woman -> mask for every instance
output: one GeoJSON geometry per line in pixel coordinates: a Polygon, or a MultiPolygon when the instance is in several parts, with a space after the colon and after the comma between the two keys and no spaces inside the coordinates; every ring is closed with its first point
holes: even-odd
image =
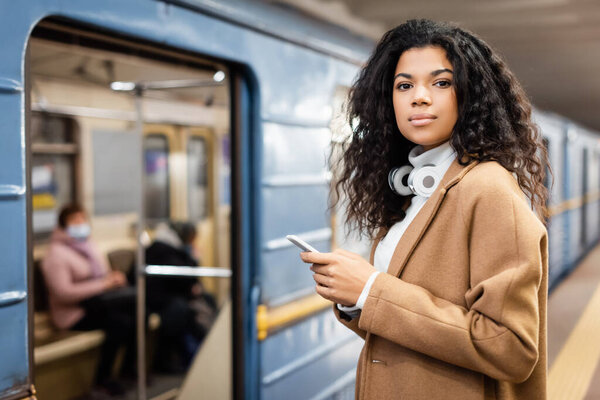
{"type": "Polygon", "coordinates": [[[76,203],[63,208],[59,214],[58,225],[52,235],[50,245],[42,264],[42,270],[48,290],[50,313],[53,322],[58,329],[87,330],[103,329],[106,335],[101,353],[101,357],[96,377],[97,384],[105,391],[112,395],[123,394],[124,390],[122,385],[111,379],[111,370],[118,350],[121,345],[127,345],[127,352],[123,366],[133,377],[135,341],[135,291],[130,288],[125,288],[126,280],[124,274],[118,271],[111,271],[89,239],[90,229],[84,209],[76,203]]]}
{"type": "Polygon", "coordinates": [[[335,191],[345,191],[348,201],[348,220],[375,240],[369,261],[343,249],[330,253],[301,253],[302,260],[312,264],[317,293],[336,303],[334,311],[339,320],[366,340],[357,367],[356,397],[362,399],[540,399],[546,396],[547,231],[527,202],[526,194],[540,216],[545,217],[544,165],[548,162],[537,127],[531,122],[531,106],[518,82],[495,52],[479,38],[455,26],[424,20],[411,20],[385,33],[351,90],[348,115],[355,123],[352,136],[341,160],[341,175],[335,191]]]}

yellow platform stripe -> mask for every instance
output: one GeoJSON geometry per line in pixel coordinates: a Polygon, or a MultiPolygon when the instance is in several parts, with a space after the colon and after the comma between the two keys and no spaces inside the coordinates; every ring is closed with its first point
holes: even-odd
{"type": "Polygon", "coordinates": [[[257,311],[257,318],[258,340],[262,340],[266,339],[267,335],[278,329],[330,307],[332,303],[317,294],[313,294],[299,300],[280,306],[269,309],[266,305],[259,305],[257,311]]]}
{"type": "Polygon", "coordinates": [[[600,285],[599,285],[555,361],[550,370],[548,385],[548,400],[576,400],[583,399],[587,392],[600,358],[600,341],[597,336],[600,331],[600,285]]]}

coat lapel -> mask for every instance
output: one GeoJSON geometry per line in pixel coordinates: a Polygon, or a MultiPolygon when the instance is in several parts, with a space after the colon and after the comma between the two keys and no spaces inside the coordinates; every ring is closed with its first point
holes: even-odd
{"type": "MultiPolygon", "coordinates": [[[[477,164],[477,160],[465,166],[462,165],[455,159],[447,171],[439,185],[431,196],[426,202],[410,224],[402,237],[399,241],[396,247],[389,266],[387,273],[391,275],[399,277],[409,258],[421,238],[434,218],[445,197],[447,191],[455,184],[471,169],[477,164]]],[[[371,256],[373,260],[374,251],[371,256]]],[[[376,244],[382,239],[379,238],[376,244]]]]}

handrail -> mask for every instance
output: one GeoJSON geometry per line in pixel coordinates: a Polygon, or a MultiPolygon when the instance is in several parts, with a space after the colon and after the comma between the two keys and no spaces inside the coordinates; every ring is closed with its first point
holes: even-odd
{"type": "Polygon", "coordinates": [[[257,338],[261,341],[267,338],[268,335],[281,328],[292,323],[317,313],[331,306],[331,301],[325,299],[317,294],[313,294],[299,300],[280,306],[269,309],[265,304],[257,306],[257,338]]]}
{"type": "Polygon", "coordinates": [[[27,298],[27,293],[24,291],[10,291],[6,292],[0,292],[0,307],[5,307],[13,305],[19,303],[23,301],[27,298]]]}
{"type": "Polygon", "coordinates": [[[20,197],[24,195],[26,191],[26,188],[22,186],[16,185],[5,184],[1,184],[0,187],[0,197],[4,198],[13,197],[20,197]]]}
{"type": "Polygon", "coordinates": [[[160,265],[147,265],[144,270],[145,275],[150,276],[160,276],[183,277],[209,277],[230,278],[232,274],[232,271],[228,269],[213,267],[176,266],[160,265]]]}

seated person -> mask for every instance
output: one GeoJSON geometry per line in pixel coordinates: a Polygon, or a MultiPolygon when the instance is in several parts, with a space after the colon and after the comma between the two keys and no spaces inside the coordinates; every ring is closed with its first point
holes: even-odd
{"type": "MultiPolygon", "coordinates": [[[[215,316],[216,305],[214,298],[205,292],[198,278],[190,277],[147,276],[146,295],[148,311],[160,314],[161,324],[159,332],[159,341],[155,362],[158,369],[164,372],[183,372],[188,365],[209,329],[215,316]]],[[[199,265],[199,261],[193,248],[193,244],[197,236],[196,228],[193,224],[181,222],[161,223],[156,229],[154,242],[145,250],[146,265],[195,266],[199,265]]]]}
{"type": "Polygon", "coordinates": [[[121,272],[111,271],[89,239],[90,229],[84,209],[75,203],[63,208],[59,213],[58,224],[51,237],[50,244],[42,263],[42,272],[48,289],[49,307],[52,321],[58,329],[87,330],[103,329],[105,336],[95,382],[105,391],[112,395],[122,394],[124,390],[123,386],[111,378],[111,370],[118,350],[121,345],[126,345],[126,354],[123,366],[129,374],[134,374],[135,348],[135,289],[126,287],[126,278],[121,272]]]}

